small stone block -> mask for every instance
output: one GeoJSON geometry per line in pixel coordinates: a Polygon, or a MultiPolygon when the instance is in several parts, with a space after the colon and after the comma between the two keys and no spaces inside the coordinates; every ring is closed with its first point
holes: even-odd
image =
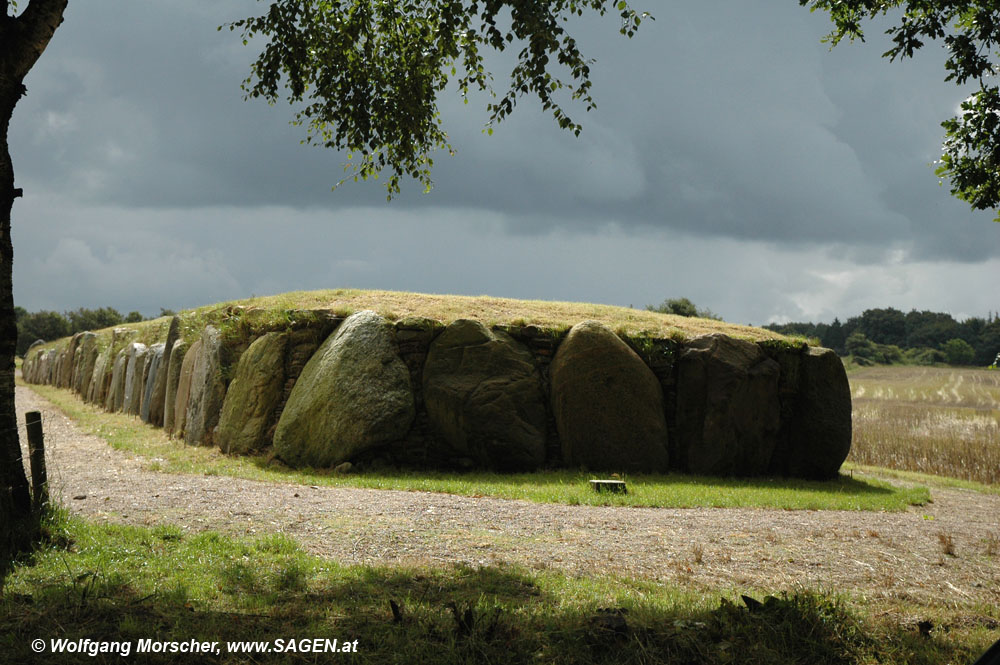
{"type": "Polygon", "coordinates": [[[597,479],[589,481],[593,490],[596,492],[606,492],[627,494],[627,490],[625,481],[617,480],[595,480],[597,479]]]}

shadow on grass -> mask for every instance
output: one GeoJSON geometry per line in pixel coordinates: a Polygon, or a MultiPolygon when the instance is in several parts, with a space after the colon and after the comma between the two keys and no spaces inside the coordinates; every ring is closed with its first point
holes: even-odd
{"type": "Polygon", "coordinates": [[[982,649],[897,626],[870,635],[864,622],[832,598],[805,593],[737,605],[725,600],[712,609],[631,600],[608,607],[560,601],[558,594],[542,590],[530,574],[505,568],[400,569],[382,568],[342,568],[332,579],[308,579],[294,568],[277,575],[264,575],[246,562],[234,561],[212,572],[221,596],[236,608],[225,612],[189,598],[183,586],[147,594],[117,574],[84,576],[0,601],[0,661],[24,663],[121,663],[121,651],[89,654],[103,643],[128,643],[131,662],[157,663],[314,662],[378,663],[745,663],[750,664],[907,662],[911,663],[972,662],[982,649]],[[140,640],[218,643],[218,653],[135,653],[140,640]],[[273,650],[278,639],[295,650],[247,656],[228,647],[228,641],[270,642],[273,650]],[[80,645],[82,653],[52,653],[51,640],[65,638],[80,645]],[[344,648],[357,640],[357,653],[316,653],[316,649],[344,648]],[[42,654],[32,650],[31,642],[40,639],[46,642],[42,654]]]}

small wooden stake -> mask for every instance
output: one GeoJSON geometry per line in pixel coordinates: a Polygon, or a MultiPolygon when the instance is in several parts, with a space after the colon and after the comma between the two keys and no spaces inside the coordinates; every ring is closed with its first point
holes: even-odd
{"type": "Polygon", "coordinates": [[[44,443],[41,414],[38,410],[25,413],[29,453],[29,458],[32,481],[32,493],[33,507],[37,510],[44,504],[48,502],[47,483],[47,473],[45,464],[44,443]]]}
{"type": "Polygon", "coordinates": [[[593,490],[596,492],[606,492],[627,494],[627,489],[625,481],[617,480],[595,480],[597,479],[589,481],[593,490]]]}

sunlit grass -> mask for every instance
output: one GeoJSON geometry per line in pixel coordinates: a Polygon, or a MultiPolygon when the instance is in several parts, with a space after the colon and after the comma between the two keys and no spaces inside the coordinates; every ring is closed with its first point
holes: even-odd
{"type": "Polygon", "coordinates": [[[506,474],[483,472],[459,473],[382,469],[347,475],[332,474],[329,470],[291,469],[264,457],[227,456],[215,449],[189,446],[166,437],[162,430],[142,423],[139,419],[121,414],[110,414],[86,404],[71,392],[46,386],[30,386],[80,424],[84,430],[101,437],[115,448],[142,456],[148,469],[165,472],[222,475],[265,481],[312,485],[436,492],[575,505],[618,505],[685,508],[692,507],[751,507],[758,508],[897,511],[927,502],[931,496],[925,487],[898,487],[869,477],[840,475],[836,480],[822,482],[793,479],[758,478],[744,479],[700,477],[675,474],[627,476],[628,494],[594,493],[588,481],[596,476],[573,470],[558,470],[521,474],[506,474]]]}

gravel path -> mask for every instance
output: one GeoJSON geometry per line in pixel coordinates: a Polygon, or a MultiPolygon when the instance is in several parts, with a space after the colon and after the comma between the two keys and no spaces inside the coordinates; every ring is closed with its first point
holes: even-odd
{"type": "Polygon", "coordinates": [[[953,489],[934,489],[932,504],[898,513],[748,509],[667,509],[572,506],[416,492],[338,488],[258,482],[222,476],[181,475],[144,470],[148,461],[113,450],[101,439],[85,434],[57,409],[28,388],[18,387],[16,395],[20,424],[25,411],[42,411],[53,495],[74,513],[99,521],[142,525],[175,524],[189,530],[216,529],[236,535],[282,532],[296,539],[309,552],[347,564],[487,565],[510,562],[538,569],[557,568],[574,575],[613,574],[674,581],[696,588],[821,588],[917,601],[1000,604],[1000,496],[953,489]],[[953,554],[946,553],[941,535],[952,538],[953,554]]]}

